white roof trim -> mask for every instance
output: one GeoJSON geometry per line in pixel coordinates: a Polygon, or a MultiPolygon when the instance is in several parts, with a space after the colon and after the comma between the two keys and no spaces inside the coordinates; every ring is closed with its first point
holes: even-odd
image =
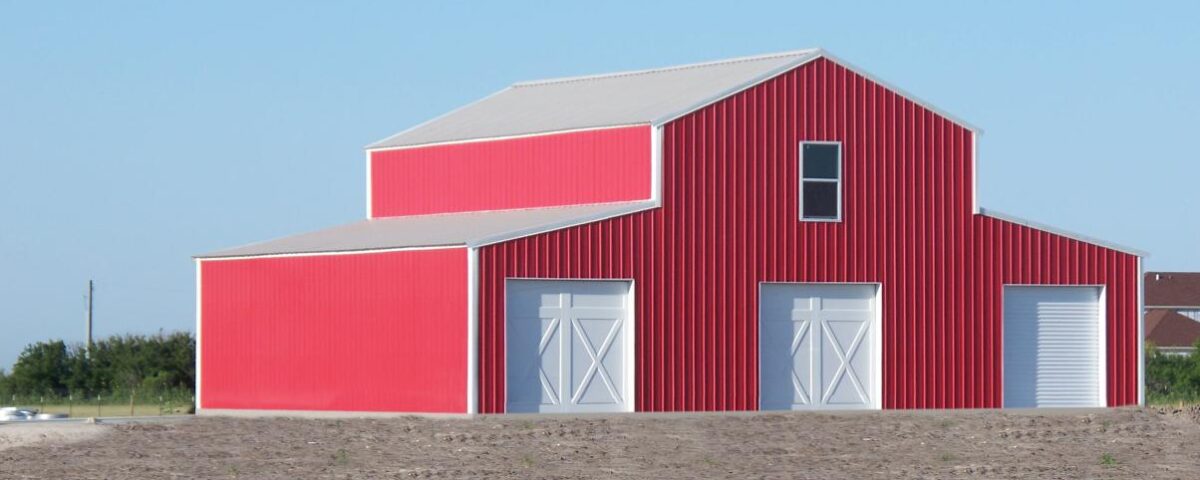
{"type": "Polygon", "coordinates": [[[476,248],[534,235],[555,231],[639,212],[661,207],[661,201],[655,200],[632,204],[623,208],[575,218],[566,221],[507,232],[475,240],[468,243],[469,247],[476,248]]]}
{"type": "Polygon", "coordinates": [[[851,70],[876,83],[892,91],[922,107],[933,112],[978,134],[984,134],[983,129],[963,119],[937,107],[931,103],[876,76],[868,71],[831,54],[821,49],[820,55],[851,70]]]}
{"type": "Polygon", "coordinates": [[[270,253],[243,255],[221,256],[196,256],[192,258],[196,261],[216,261],[273,258],[318,256],[352,255],[357,254],[387,253],[391,252],[467,248],[466,244],[449,244],[446,245],[416,246],[373,248],[321,251],[312,251],[277,253],[270,253]]]}
{"type": "MultiPolygon", "coordinates": [[[[658,118],[651,123],[658,127],[708,106],[780,75],[821,57],[822,51],[819,49],[793,51],[789,54],[802,54],[806,55],[739,85],[730,88],[686,108],[658,118]]],[[[758,57],[761,58],[769,58],[773,55],[758,57]]]]}
{"type": "Polygon", "coordinates": [[[573,133],[637,127],[651,127],[650,123],[626,123],[622,124],[544,131],[501,136],[483,137],[477,137],[464,139],[391,146],[376,147],[366,146],[366,151],[370,153],[410,149],[435,146],[452,145],[536,137],[573,133]]]}
{"type": "Polygon", "coordinates": [[[1089,236],[1076,233],[1056,227],[988,209],[980,208],[978,214],[1044,231],[1080,241],[1140,257],[1148,257],[1149,253],[1145,251],[1098,239],[1089,236]]]}
{"type": "Polygon", "coordinates": [[[394,138],[399,137],[403,135],[460,111],[498,95],[512,88],[512,86],[508,86],[471,102],[450,110],[404,130],[372,143],[364,147],[366,150],[379,149],[379,145],[387,142],[394,138]]]}
{"type": "Polygon", "coordinates": [[[821,49],[813,48],[797,50],[723,59],[686,64],[636,70],[614,72],[576,76],[552,78],[517,82],[512,85],[514,87],[531,86],[548,84],[590,80],[655,73],[725,64],[738,62],[762,60],[774,58],[819,53],[821,49]]]}
{"type": "MultiPolygon", "coordinates": [[[[801,66],[822,57],[834,62],[890,90],[914,103],[951,121],[977,134],[982,134],[983,130],[977,126],[943,110],[924,100],[864,70],[829,53],[823,49],[817,49],[793,51],[790,55],[811,53],[805,56],[742,84],[726,90],[686,109],[658,118],[651,123],[655,126],[660,126],[701,109],[801,66]]],[[[768,58],[776,55],[766,55],[758,58],[768,58]]]]}

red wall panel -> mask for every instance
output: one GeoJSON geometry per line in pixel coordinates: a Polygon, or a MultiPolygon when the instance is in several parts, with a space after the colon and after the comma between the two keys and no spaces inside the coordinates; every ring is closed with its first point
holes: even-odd
{"type": "Polygon", "coordinates": [[[201,408],[424,412],[466,412],[466,253],[462,248],[357,254],[201,261],[201,408]]]}
{"type": "Polygon", "coordinates": [[[483,247],[480,253],[480,407],[483,412],[504,412],[504,277],[589,278],[631,278],[635,280],[637,410],[646,411],[757,409],[757,295],[759,282],[880,282],[883,286],[883,404],[885,408],[990,408],[1002,406],[1001,291],[1006,283],[1102,284],[1108,287],[1108,403],[1124,405],[1137,403],[1136,257],[972,213],[971,132],[830,60],[820,59],[665,125],[663,208],[483,247]],[[844,142],[844,220],[838,223],[805,223],[797,220],[797,148],[801,139],[844,142]]]}
{"type": "Polygon", "coordinates": [[[647,199],[650,195],[651,129],[646,125],[524,137],[492,141],[463,143],[371,152],[371,193],[372,217],[382,217],[468,211],[494,210],[610,202],[647,199]]]}

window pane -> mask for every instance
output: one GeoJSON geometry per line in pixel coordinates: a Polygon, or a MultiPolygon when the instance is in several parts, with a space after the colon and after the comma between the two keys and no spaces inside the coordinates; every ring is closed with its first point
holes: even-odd
{"type": "Polygon", "coordinates": [[[832,219],[837,218],[838,211],[838,190],[837,183],[831,182],[803,182],[803,218],[825,218],[832,219]]]}
{"type": "Polygon", "coordinates": [[[838,160],[839,146],[832,144],[804,144],[803,149],[803,178],[813,178],[834,179],[838,178],[838,160]]]}

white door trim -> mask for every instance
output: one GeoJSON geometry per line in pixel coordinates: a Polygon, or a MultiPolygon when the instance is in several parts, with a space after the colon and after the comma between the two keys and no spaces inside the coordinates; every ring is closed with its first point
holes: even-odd
{"type": "Polygon", "coordinates": [[[882,380],[883,364],[882,348],[884,335],[883,326],[883,284],[879,282],[796,282],[774,281],[760,281],[758,285],[756,306],[758,313],[756,320],[758,331],[756,341],[758,368],[756,374],[758,378],[758,401],[756,405],[757,410],[762,411],[762,370],[763,366],[762,331],[762,291],[764,285],[791,285],[836,286],[840,285],[851,286],[858,286],[867,285],[875,287],[873,327],[875,331],[871,347],[871,354],[873,358],[873,368],[871,373],[872,389],[871,410],[882,410],[883,384],[882,380]]]}
{"type": "Polygon", "coordinates": [[[508,361],[510,357],[507,346],[508,345],[507,330],[509,318],[508,305],[508,298],[509,284],[513,281],[566,282],[619,282],[627,284],[627,292],[625,305],[626,311],[626,331],[622,343],[624,357],[622,374],[625,391],[625,404],[622,409],[623,412],[634,412],[636,407],[636,383],[635,379],[636,369],[636,322],[635,281],[631,278],[556,278],[534,277],[505,277],[504,284],[504,290],[500,296],[504,313],[503,329],[505,333],[503,370],[504,386],[504,413],[508,413],[509,400],[508,361]]]}
{"type": "Polygon", "coordinates": [[[1008,288],[1024,288],[1028,287],[1051,288],[1094,288],[1098,290],[1097,309],[1098,326],[1097,337],[1098,341],[1097,392],[1098,403],[1097,407],[1108,407],[1107,386],[1107,362],[1108,358],[1107,343],[1107,316],[1108,312],[1107,299],[1107,286],[1103,284],[1036,284],[1004,283],[1002,287],[1002,295],[1000,300],[1001,314],[1001,341],[1000,350],[1002,359],[1000,363],[1001,375],[999,381],[1001,396],[1000,408],[1004,408],[1005,402],[1005,361],[1003,357],[1006,350],[1005,346],[1006,327],[1003,323],[1006,317],[1005,307],[1005,296],[1008,288]]]}

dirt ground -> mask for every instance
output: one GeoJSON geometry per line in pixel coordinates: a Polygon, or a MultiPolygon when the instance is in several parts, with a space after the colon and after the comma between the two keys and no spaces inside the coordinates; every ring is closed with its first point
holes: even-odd
{"type": "MultiPolygon", "coordinates": [[[[1200,408],[1182,409],[1130,409],[1047,412],[978,411],[837,413],[647,414],[582,417],[548,416],[497,416],[474,419],[381,418],[377,419],[256,419],[204,417],[181,420],[94,426],[105,434],[73,441],[48,441],[0,450],[0,478],[467,478],[1173,478],[1200,479],[1200,408]]],[[[0,436],[13,425],[0,425],[0,436]]]]}

